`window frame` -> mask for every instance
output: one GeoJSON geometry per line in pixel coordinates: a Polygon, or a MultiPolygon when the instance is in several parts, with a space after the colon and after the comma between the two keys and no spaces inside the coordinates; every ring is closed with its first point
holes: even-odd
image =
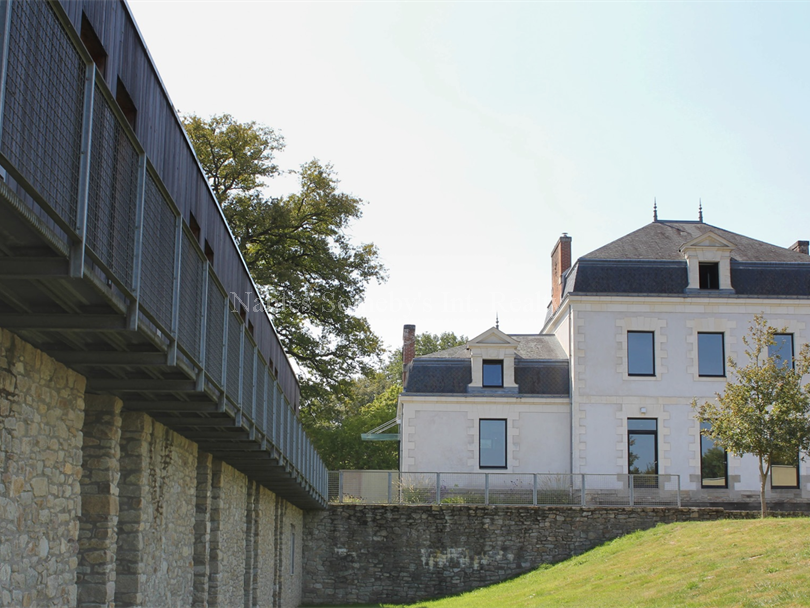
{"type": "MultiPolygon", "coordinates": [[[[790,337],[790,357],[788,361],[790,369],[794,369],[795,365],[795,339],[793,333],[785,332],[787,333],[778,333],[774,334],[774,338],[778,337],[790,337]]],[[[777,352],[772,352],[772,346],[776,345],[768,345],[768,357],[770,358],[776,355],[780,354],[777,352]]],[[[784,366],[785,359],[780,359],[783,363],[783,368],[784,366]]]]}
{"type": "Polygon", "coordinates": [[[725,332],[697,332],[697,359],[698,377],[705,378],[723,378],[727,377],[726,371],[725,338],[725,332]],[[722,374],[715,374],[701,373],[701,336],[720,336],[721,358],[722,374]]]}
{"type": "Polygon", "coordinates": [[[772,490],[787,489],[801,489],[800,466],[801,459],[800,455],[797,451],[795,465],[795,476],[796,480],[795,485],[774,485],[774,466],[791,466],[780,463],[772,463],[770,467],[770,486],[772,490]]]}
{"type": "Polygon", "coordinates": [[[720,273],[719,262],[713,262],[706,261],[698,263],[698,285],[700,290],[709,291],[715,291],[720,289],[720,273]],[[704,278],[708,279],[705,282],[711,284],[711,279],[716,279],[716,286],[704,286],[704,282],[704,278]]]}
{"type": "Polygon", "coordinates": [[[504,384],[504,371],[503,360],[493,359],[482,360],[482,388],[503,388],[504,384]],[[486,380],[486,368],[489,367],[498,367],[500,371],[500,382],[497,384],[488,384],[486,380]]]}
{"type": "MultiPolygon", "coordinates": [[[[479,421],[479,439],[478,443],[479,469],[508,469],[507,452],[508,454],[507,446],[508,430],[507,419],[503,418],[481,418],[479,421]],[[503,423],[503,452],[502,465],[482,464],[482,454],[483,450],[482,445],[483,435],[482,430],[485,422],[499,422],[503,423]]],[[[492,450],[494,448],[488,448],[488,450],[492,450]]]]}
{"type": "MultiPolygon", "coordinates": [[[[723,449],[724,457],[724,485],[708,484],[704,484],[704,465],[703,461],[704,457],[704,441],[708,441],[712,443],[711,449],[718,447],[712,439],[701,434],[700,435],[700,473],[701,489],[728,489],[729,485],[728,464],[728,452],[723,449]]],[[[702,422],[700,425],[700,429],[708,428],[709,423],[702,422]]]]}
{"type": "Polygon", "coordinates": [[[659,459],[658,436],[658,418],[639,418],[635,417],[627,419],[627,455],[628,475],[659,475],[659,459]],[[642,435],[652,435],[654,438],[654,457],[655,473],[632,473],[630,460],[631,448],[631,434],[642,435]],[[637,430],[630,428],[631,421],[651,421],[655,423],[655,428],[650,430],[645,429],[637,430]]]}
{"type": "Polygon", "coordinates": [[[627,333],[626,347],[627,365],[627,375],[631,377],[656,377],[655,346],[655,331],[645,330],[628,330],[627,333]],[[631,342],[630,335],[643,334],[649,335],[650,341],[650,363],[651,371],[650,373],[644,372],[645,373],[632,372],[631,367],[633,356],[631,356],[631,342]]]}

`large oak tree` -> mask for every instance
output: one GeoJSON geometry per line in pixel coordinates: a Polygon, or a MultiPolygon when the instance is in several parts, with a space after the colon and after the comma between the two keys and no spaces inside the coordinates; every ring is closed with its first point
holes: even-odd
{"type": "Polygon", "coordinates": [[[263,191],[264,180],[280,173],[274,157],[284,146],[283,138],[268,127],[252,122],[240,123],[228,114],[205,119],[190,114],[183,118],[186,130],[248,266],[257,284],[284,348],[299,367],[303,405],[327,393],[345,391],[354,376],[368,371],[378,362],[383,352],[381,340],[371,329],[367,320],[354,312],[363,300],[370,282],[383,282],[387,276],[374,243],[355,243],[347,232],[351,224],[362,216],[363,200],[339,190],[339,180],[331,165],[313,159],[296,170],[299,180],[299,191],[282,197],[267,197],[263,191]]]}

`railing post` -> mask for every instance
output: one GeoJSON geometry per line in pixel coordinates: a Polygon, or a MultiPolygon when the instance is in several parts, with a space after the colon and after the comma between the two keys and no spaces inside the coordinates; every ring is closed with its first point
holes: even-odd
{"type": "Polygon", "coordinates": [[[236,400],[239,406],[240,410],[243,410],[243,395],[244,363],[244,346],[246,325],[240,328],[239,357],[238,390],[237,391],[236,400]]]}
{"type": "Polygon", "coordinates": [[[205,383],[205,371],[207,355],[207,346],[208,342],[207,331],[207,322],[208,308],[207,304],[208,296],[208,287],[210,262],[206,261],[204,268],[201,294],[202,300],[202,307],[200,323],[200,369],[197,376],[196,387],[197,392],[203,392],[205,383]]]}
{"type": "Polygon", "coordinates": [[[535,472],[533,475],[533,506],[537,506],[538,502],[537,497],[537,475],[535,472]]]}
{"type": "Polygon", "coordinates": [[[171,342],[168,355],[168,365],[172,366],[176,365],[177,359],[177,344],[179,336],[179,300],[181,276],[181,260],[182,238],[183,233],[181,216],[177,215],[175,218],[175,231],[174,268],[172,298],[171,342]]]}
{"type": "Polygon", "coordinates": [[[584,507],[586,506],[586,478],[585,474],[581,474],[581,506],[584,507]]]}
{"type": "Polygon", "coordinates": [[[680,475],[676,475],[677,487],[677,507],[681,509],[681,492],[680,475]]]}
{"type": "Polygon", "coordinates": [[[436,489],[435,493],[436,499],[436,504],[440,504],[441,500],[441,488],[440,483],[441,473],[437,471],[436,476],[436,489]]]}
{"type": "Polygon", "coordinates": [[[392,473],[390,470],[387,475],[388,479],[387,491],[388,497],[388,504],[392,504],[392,473]]]}
{"type": "MultiPolygon", "coordinates": [[[[5,104],[7,72],[12,7],[12,0],[8,0],[4,2],[0,2],[0,27],[2,27],[2,34],[0,52],[0,145],[2,142],[3,118],[5,104]]],[[[0,167],[0,174],[5,180],[5,171],[0,167]]]]}
{"type": "Polygon", "coordinates": [[[629,501],[629,506],[634,506],[634,475],[628,474],[629,501]]]}
{"type": "Polygon", "coordinates": [[[342,503],[344,502],[343,497],[343,471],[341,470],[339,471],[338,472],[338,488],[339,502],[342,503]]]}
{"type": "Polygon", "coordinates": [[[85,69],[85,85],[82,124],[81,149],[78,196],[76,215],[74,219],[76,232],[79,237],[79,242],[71,244],[69,268],[70,277],[83,278],[89,191],[93,112],[95,79],[96,68],[94,63],[89,63],[85,69]]]}
{"type": "Polygon", "coordinates": [[[132,267],[132,283],[131,287],[134,299],[129,305],[127,324],[129,331],[137,331],[139,322],[139,308],[142,261],[142,242],[143,238],[145,197],[147,170],[147,160],[145,152],[139,155],[138,182],[136,194],[135,229],[134,235],[132,267]]]}
{"type": "Polygon", "coordinates": [[[489,505],[489,473],[485,473],[485,505],[489,505]]]}

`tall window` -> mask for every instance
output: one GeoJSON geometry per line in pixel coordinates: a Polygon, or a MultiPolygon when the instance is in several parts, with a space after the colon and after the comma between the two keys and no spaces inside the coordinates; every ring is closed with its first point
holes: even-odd
{"type": "Polygon", "coordinates": [[[725,377],[725,372],[724,333],[698,333],[698,360],[699,376],[714,377],[725,377]]]}
{"type": "Polygon", "coordinates": [[[627,420],[628,430],[628,473],[634,475],[644,474],[657,475],[658,471],[657,436],[657,419],[642,418],[637,420],[632,418],[627,420]]]}
{"type": "Polygon", "coordinates": [[[481,419],[479,422],[479,468],[506,468],[506,419],[481,419]]]}
{"type": "MultiPolygon", "coordinates": [[[[706,488],[728,488],[727,473],[727,455],[726,451],[716,445],[711,438],[701,435],[701,487],[706,488]]],[[[709,428],[709,423],[701,422],[701,430],[709,428]]]]}
{"type": "Polygon", "coordinates": [[[774,334],[774,344],[768,345],[768,357],[776,357],[777,366],[793,368],[793,359],[794,355],[793,344],[793,334],[774,334]]]}
{"type": "Polygon", "coordinates": [[[484,360],[482,364],[483,368],[483,380],[482,385],[485,387],[503,387],[503,360],[484,360]]]}
{"type": "Polygon", "coordinates": [[[705,290],[715,290],[719,289],[719,263],[715,262],[699,262],[699,288],[705,290]]]}
{"type": "Polygon", "coordinates": [[[799,457],[797,453],[796,459],[774,460],[771,466],[771,487],[776,489],[781,488],[799,488],[799,457]]]}
{"type": "Polygon", "coordinates": [[[627,349],[628,375],[635,376],[655,376],[654,351],[653,340],[654,336],[654,332],[648,331],[628,331],[627,336],[627,349]]]}

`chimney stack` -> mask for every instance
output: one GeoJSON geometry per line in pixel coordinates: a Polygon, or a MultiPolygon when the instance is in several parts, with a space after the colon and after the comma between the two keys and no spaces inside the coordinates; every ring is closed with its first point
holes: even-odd
{"type": "Polygon", "coordinates": [[[804,254],[810,254],[810,243],[806,240],[799,240],[792,245],[789,249],[796,252],[804,254]]]}
{"type": "Polygon", "coordinates": [[[415,356],[415,325],[411,324],[406,324],[403,328],[403,337],[402,360],[403,369],[402,372],[402,383],[404,388],[407,381],[408,368],[415,356]]]}
{"type": "Polygon", "coordinates": [[[564,273],[571,267],[571,237],[564,233],[559,239],[551,253],[552,267],[552,308],[555,312],[560,304],[562,295],[563,281],[562,281],[564,273]]]}

